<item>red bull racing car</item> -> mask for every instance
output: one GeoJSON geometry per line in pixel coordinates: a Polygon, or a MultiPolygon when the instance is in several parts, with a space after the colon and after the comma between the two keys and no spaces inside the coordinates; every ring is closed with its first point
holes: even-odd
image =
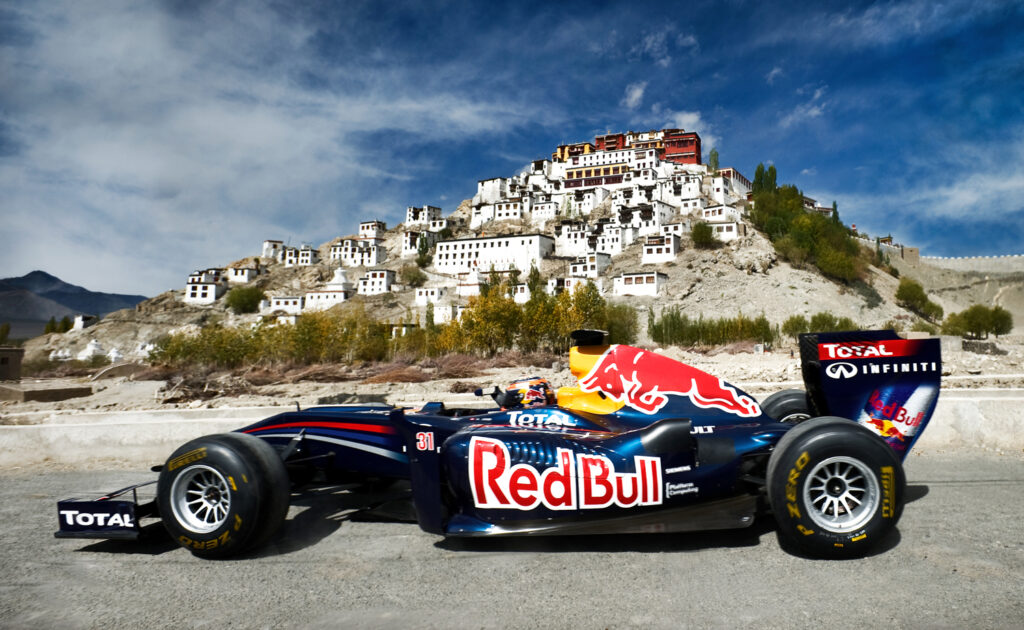
{"type": "Polygon", "coordinates": [[[805,390],[780,391],[760,402],[721,379],[653,352],[623,345],[604,345],[600,331],[577,331],[569,368],[579,383],[552,394],[541,379],[527,379],[493,395],[498,408],[452,409],[433,402],[416,411],[382,405],[320,407],[282,413],[231,433],[202,437],[181,446],[159,468],[154,501],[138,501],[139,484],[93,500],[70,499],[58,503],[59,538],[134,538],[140,534],[140,518],[159,517],[174,540],[200,557],[228,557],[268,542],[285,520],[292,494],[317,483],[385,478],[408,480],[416,519],[423,530],[443,536],[458,537],[676,532],[748,527],[760,510],[770,510],[788,547],[819,558],[865,555],[895,527],[903,510],[905,481],[901,463],[929,421],[937,401],[941,371],[938,339],[904,340],[889,330],[803,335],[799,341],[805,390]]]}

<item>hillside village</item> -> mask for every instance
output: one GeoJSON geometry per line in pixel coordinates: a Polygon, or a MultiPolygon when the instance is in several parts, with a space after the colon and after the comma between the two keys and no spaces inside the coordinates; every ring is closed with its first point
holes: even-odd
{"type": "MultiPolygon", "coordinates": [[[[27,356],[87,359],[101,354],[114,358],[145,358],[160,335],[195,329],[216,321],[231,326],[293,323],[304,313],[326,310],[351,301],[363,302],[376,319],[391,325],[393,337],[426,323],[429,311],[435,325],[456,319],[494,273],[519,279],[510,288],[515,302],[526,303],[531,296],[525,277],[534,266],[544,278],[543,290],[552,295],[591,281],[608,301],[629,303],[641,313],[675,307],[695,318],[763,314],[776,325],[790,317],[827,311],[869,327],[895,326],[907,330],[917,317],[896,304],[897,278],[871,266],[866,280],[881,302],[824,277],[819,272],[780,261],[771,242],[749,223],[752,183],[734,167],[714,169],[701,161],[700,135],[675,128],[641,132],[609,133],[589,141],[557,146],[549,159],[536,160],[516,176],[479,180],[475,195],[450,212],[431,205],[407,207],[404,222],[391,228],[376,218],[361,222],[356,234],[341,236],[323,244],[294,247],[272,238],[254,246],[253,255],[228,265],[197,270],[187,278],[184,290],[168,292],[128,309],[111,313],[94,326],[65,335],[43,337],[26,344],[27,356]],[[258,287],[267,296],[255,315],[236,315],[224,305],[229,289],[241,286],[258,287]],[[707,223],[722,246],[712,250],[695,248],[690,234],[697,223],[707,223]],[[422,271],[416,284],[402,282],[404,267],[422,271]]],[[[976,303],[999,303],[1014,312],[1016,322],[1024,321],[1024,267],[1016,259],[976,262],[974,271],[939,270],[944,261],[922,259],[916,248],[864,240],[864,246],[880,246],[900,273],[917,278],[948,313],[976,303]]],[[[804,196],[804,211],[831,216],[834,210],[804,196]]],[[[647,342],[645,317],[640,317],[640,341],[647,342]]]]}
{"type": "MultiPolygon", "coordinates": [[[[480,180],[473,198],[445,217],[441,208],[429,205],[407,208],[405,221],[391,230],[380,220],[360,222],[358,234],[339,238],[321,246],[290,247],[278,240],[264,240],[259,256],[226,269],[201,269],[189,276],[183,298],[188,304],[209,305],[220,299],[230,286],[249,283],[279,267],[332,267],[331,279],[302,291],[273,291],[260,313],[287,318],[332,307],[359,295],[369,296],[390,293],[413,295],[412,304],[421,312],[432,303],[436,324],[458,316],[468,297],[477,295],[490,274],[524,273],[535,267],[544,273],[548,294],[573,290],[578,284],[593,281],[607,297],[663,296],[669,277],[665,271],[690,244],[689,236],[695,222],[708,222],[718,240],[728,244],[743,240],[752,230],[744,219],[750,204],[751,182],[734,168],[712,169],[701,163],[700,136],[680,129],[609,134],[585,142],[557,146],[550,159],[538,160],[514,177],[480,180]],[[430,256],[429,280],[420,288],[401,285],[397,269],[422,254],[430,256]]],[[[513,297],[520,303],[530,300],[529,286],[520,282],[513,287],[513,297]]],[[[832,210],[807,199],[808,210],[831,215],[832,210]]],[[[761,272],[771,261],[755,266],[761,272]]]]}

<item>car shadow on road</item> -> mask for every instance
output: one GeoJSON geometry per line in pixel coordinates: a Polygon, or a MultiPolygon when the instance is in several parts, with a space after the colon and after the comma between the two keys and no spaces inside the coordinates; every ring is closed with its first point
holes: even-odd
{"type": "Polygon", "coordinates": [[[417,522],[411,499],[411,489],[408,482],[379,482],[377,483],[332,485],[306,489],[292,494],[291,507],[299,510],[284,523],[281,529],[266,546],[239,557],[289,554],[314,545],[335,532],[347,521],[394,522],[417,522]]]}
{"type": "Polygon", "coordinates": [[[132,540],[104,540],[90,544],[75,550],[77,552],[86,552],[137,555],[158,555],[181,548],[178,544],[172,539],[160,521],[141,526],[141,533],[138,539],[132,540]]]}
{"type": "Polygon", "coordinates": [[[928,485],[922,484],[914,484],[912,485],[907,485],[904,495],[904,500],[905,504],[908,504],[923,498],[928,495],[930,490],[928,485]]]}
{"type": "Polygon", "coordinates": [[[545,553],[584,552],[640,552],[647,553],[670,552],[692,552],[715,548],[736,548],[755,547],[761,544],[763,536],[773,531],[775,527],[774,521],[770,515],[759,515],[751,526],[739,529],[694,532],[656,533],[633,535],[616,534],[567,536],[536,536],[457,538],[447,538],[436,543],[436,547],[450,551],[471,552],[541,552],[545,553]]]}

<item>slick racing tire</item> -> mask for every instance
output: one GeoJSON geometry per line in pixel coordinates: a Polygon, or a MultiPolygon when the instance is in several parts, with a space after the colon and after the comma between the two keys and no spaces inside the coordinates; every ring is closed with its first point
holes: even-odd
{"type": "Polygon", "coordinates": [[[825,558],[844,558],[864,555],[895,527],[901,515],[904,501],[905,477],[898,457],[884,441],[869,430],[850,420],[834,417],[820,417],[803,422],[786,433],[773,451],[767,470],[767,495],[781,536],[807,555],[825,558]]]}
{"type": "Polygon", "coordinates": [[[782,390],[769,396],[761,405],[762,412],[778,422],[790,424],[797,424],[810,418],[812,414],[806,393],[802,390],[782,390]]]}
{"type": "Polygon", "coordinates": [[[280,527],[287,512],[289,501],[289,479],[284,465],[274,448],[261,439],[241,433],[229,433],[202,437],[191,441],[175,450],[163,467],[158,480],[157,491],[158,509],[166,529],[174,540],[197,556],[207,558],[225,558],[264,544],[280,527]]]}

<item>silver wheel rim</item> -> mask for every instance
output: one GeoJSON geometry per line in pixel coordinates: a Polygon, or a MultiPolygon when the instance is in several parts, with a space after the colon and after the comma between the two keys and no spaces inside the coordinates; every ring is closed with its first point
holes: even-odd
{"type": "Polygon", "coordinates": [[[778,421],[782,423],[792,424],[796,424],[804,421],[810,418],[809,414],[801,412],[797,412],[786,415],[778,421]]]}
{"type": "Polygon", "coordinates": [[[810,517],[818,527],[836,533],[852,532],[862,527],[874,516],[879,505],[880,493],[877,477],[864,462],[850,457],[840,456],[826,459],[815,466],[808,475],[803,492],[803,500],[810,517]]]}
{"type": "Polygon", "coordinates": [[[209,533],[219,528],[226,521],[231,505],[231,493],[225,478],[216,470],[206,465],[194,465],[183,470],[175,479],[171,488],[171,506],[176,520],[185,528],[196,533],[209,533]]]}

